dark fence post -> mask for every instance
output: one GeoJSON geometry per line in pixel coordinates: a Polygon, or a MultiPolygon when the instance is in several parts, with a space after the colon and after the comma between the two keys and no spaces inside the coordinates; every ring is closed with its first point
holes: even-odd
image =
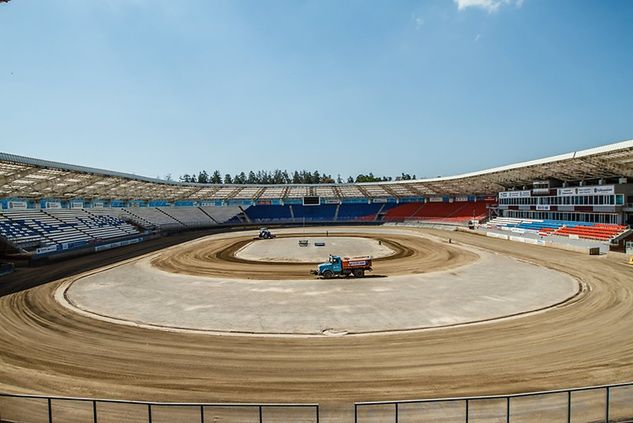
{"type": "Polygon", "coordinates": [[[260,405],[258,406],[259,412],[259,423],[262,423],[263,421],[263,412],[262,405],[260,405]]]}
{"type": "Polygon", "coordinates": [[[320,419],[320,409],[319,404],[316,404],[316,423],[319,423],[320,419]]]}
{"type": "Polygon", "coordinates": [[[93,415],[93,423],[97,423],[97,404],[96,400],[94,400],[92,401],[93,415]]]}
{"type": "Polygon", "coordinates": [[[399,403],[396,402],[395,405],[395,423],[398,423],[399,421],[399,403]]]}
{"type": "Polygon", "coordinates": [[[355,403],[354,406],[354,423],[358,423],[358,404],[355,403]]]}
{"type": "Polygon", "coordinates": [[[510,423],[510,403],[511,397],[508,396],[506,399],[506,423],[510,423]]]}
{"type": "Polygon", "coordinates": [[[50,397],[47,399],[48,411],[48,422],[51,423],[53,422],[52,411],[52,400],[50,397]]]}
{"type": "Polygon", "coordinates": [[[152,413],[151,404],[149,403],[147,404],[148,412],[148,423],[152,423],[152,413]]]}
{"type": "Polygon", "coordinates": [[[200,405],[200,422],[203,423],[204,423],[205,419],[204,414],[204,406],[202,405],[200,405]]]}
{"type": "Polygon", "coordinates": [[[567,422],[570,423],[572,418],[571,415],[571,391],[567,391],[568,396],[567,401],[567,422]]]}
{"type": "Polygon", "coordinates": [[[468,423],[469,421],[469,401],[467,398],[465,401],[465,422],[468,423]]]}

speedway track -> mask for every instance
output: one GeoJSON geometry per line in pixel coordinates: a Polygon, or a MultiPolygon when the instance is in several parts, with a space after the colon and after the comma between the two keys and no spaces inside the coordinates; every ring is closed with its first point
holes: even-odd
{"type": "Polygon", "coordinates": [[[5,391],[80,396],[171,401],[312,402],[326,404],[348,404],[353,401],[438,397],[519,392],[630,381],[633,377],[633,267],[625,265],[623,255],[613,254],[598,257],[487,238],[470,234],[425,231],[434,235],[532,262],[568,273],[582,282],[584,289],[573,300],[539,313],[516,318],[434,330],[373,336],[306,338],[247,337],[173,333],[108,323],[79,315],[59,305],[52,296],[59,282],[50,283],[0,298],[0,390],[5,391]]]}

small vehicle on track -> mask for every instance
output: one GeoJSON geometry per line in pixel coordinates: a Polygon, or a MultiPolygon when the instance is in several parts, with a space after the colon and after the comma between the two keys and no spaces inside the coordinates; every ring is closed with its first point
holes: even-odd
{"type": "Polygon", "coordinates": [[[272,234],[272,232],[267,228],[261,228],[258,237],[260,239],[272,239],[276,237],[276,235],[272,234]]]}
{"type": "Polygon", "coordinates": [[[319,264],[316,269],[311,271],[311,274],[323,277],[325,279],[329,279],[340,276],[344,276],[347,277],[353,275],[354,277],[361,278],[365,276],[365,271],[372,271],[372,259],[370,256],[350,257],[345,257],[341,258],[340,256],[330,255],[327,262],[319,264]]]}

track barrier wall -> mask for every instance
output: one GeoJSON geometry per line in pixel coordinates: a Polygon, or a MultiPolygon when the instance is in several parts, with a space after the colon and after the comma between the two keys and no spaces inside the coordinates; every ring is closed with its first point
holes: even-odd
{"type": "Polygon", "coordinates": [[[536,422],[566,422],[571,423],[608,422],[633,422],[633,382],[629,383],[586,387],[560,390],[493,396],[485,396],[397,401],[361,402],[354,403],[354,423],[403,423],[427,421],[447,423],[500,422],[513,423],[536,422]]]}
{"type": "Polygon", "coordinates": [[[319,405],[312,403],[187,403],[151,402],[85,398],[61,397],[0,393],[0,423],[22,422],[37,423],[60,423],[83,422],[102,423],[129,422],[133,423],[194,422],[206,423],[219,421],[253,423],[283,423],[288,422],[319,423],[319,405]]]}

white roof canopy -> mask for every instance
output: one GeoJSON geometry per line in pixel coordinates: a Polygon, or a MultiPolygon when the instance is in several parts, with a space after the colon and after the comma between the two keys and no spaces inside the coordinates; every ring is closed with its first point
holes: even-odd
{"type": "Polygon", "coordinates": [[[633,139],[596,148],[454,176],[404,181],[346,184],[292,185],[217,185],[175,182],[104,170],[0,153],[0,198],[49,198],[118,199],[207,200],[299,198],[305,195],[318,195],[339,198],[370,198],[456,195],[484,195],[495,194],[510,187],[528,185],[537,180],[556,179],[570,182],[595,179],[619,177],[633,178],[633,139]]]}

